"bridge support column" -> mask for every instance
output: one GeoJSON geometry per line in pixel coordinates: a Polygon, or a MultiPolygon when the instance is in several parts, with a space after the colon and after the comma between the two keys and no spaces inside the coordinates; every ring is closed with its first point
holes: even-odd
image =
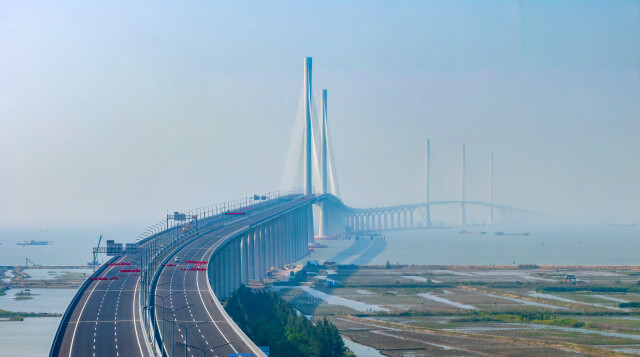
{"type": "Polygon", "coordinates": [[[285,260],[287,264],[291,262],[292,252],[292,239],[293,235],[292,214],[290,213],[285,216],[285,222],[286,240],[285,238],[286,251],[285,260]]]}
{"type": "Polygon", "coordinates": [[[280,256],[280,263],[279,263],[281,266],[286,264],[286,246],[287,236],[286,221],[286,217],[281,217],[280,220],[280,241],[281,245],[280,256]]]}
{"type": "Polygon", "coordinates": [[[282,252],[284,248],[282,244],[282,217],[279,217],[276,221],[275,225],[276,227],[276,232],[275,236],[276,246],[277,247],[276,252],[276,256],[275,263],[278,268],[283,265],[282,262],[282,252]]]}
{"type": "Polygon", "coordinates": [[[271,253],[272,257],[272,265],[273,267],[278,268],[278,253],[279,249],[278,242],[278,218],[271,223],[272,243],[272,249],[271,253]]]}
{"type": "Polygon", "coordinates": [[[260,266],[259,260],[260,260],[259,256],[260,252],[259,251],[259,243],[260,245],[259,237],[260,233],[259,232],[259,227],[255,227],[253,231],[252,237],[253,259],[253,264],[252,279],[259,279],[259,264],[260,266]]]}
{"type": "Polygon", "coordinates": [[[222,254],[218,253],[217,256],[217,268],[218,274],[217,272],[218,290],[218,295],[221,299],[222,298],[224,282],[224,265],[223,267],[224,260],[222,256],[222,254]]]}
{"type": "Polygon", "coordinates": [[[292,215],[292,254],[291,258],[292,262],[296,260],[296,256],[298,256],[300,249],[301,232],[300,211],[296,210],[292,215]]]}
{"type": "Polygon", "coordinates": [[[222,249],[217,253],[218,263],[218,280],[218,297],[219,299],[223,299],[224,289],[224,278],[225,280],[224,273],[225,268],[224,265],[225,261],[224,256],[222,249]]]}
{"type": "MultiPolygon", "coordinates": [[[[312,205],[308,205],[306,208],[307,216],[306,214],[305,220],[307,223],[307,233],[308,243],[314,243],[315,241],[314,237],[314,233],[313,214],[312,205]]],[[[308,244],[305,244],[304,250],[304,254],[305,256],[308,252],[308,244]]]]}
{"type": "Polygon", "coordinates": [[[267,234],[266,233],[265,247],[266,249],[265,253],[266,263],[267,261],[265,272],[270,271],[272,266],[273,266],[273,257],[271,254],[273,250],[273,232],[271,228],[273,227],[271,222],[267,222],[269,223],[265,223],[265,225],[264,229],[267,234]]]}
{"type": "MultiPolygon", "coordinates": [[[[236,276],[235,281],[236,281],[234,290],[239,288],[243,283],[243,275],[242,277],[243,269],[242,262],[243,250],[242,246],[243,240],[247,235],[242,235],[244,236],[239,236],[236,240],[236,276]]],[[[246,266],[244,270],[246,273],[246,266]]]]}
{"type": "Polygon", "coordinates": [[[233,289],[233,282],[235,265],[234,262],[234,258],[233,239],[227,243],[226,248],[227,259],[227,264],[225,269],[227,273],[227,287],[225,297],[226,299],[230,295],[233,289]]]}
{"type": "Polygon", "coordinates": [[[223,246],[218,254],[220,255],[221,261],[221,283],[220,296],[218,296],[222,299],[226,298],[227,282],[228,269],[227,267],[228,263],[228,259],[226,255],[226,248],[227,247],[223,246]]]}
{"type": "Polygon", "coordinates": [[[301,225],[300,220],[300,214],[298,209],[291,214],[291,256],[290,258],[293,263],[298,254],[299,250],[301,232],[300,225],[301,225]]]}
{"type": "Polygon", "coordinates": [[[242,281],[242,235],[234,239],[233,255],[234,254],[233,260],[234,270],[233,282],[233,286],[232,293],[239,288],[242,281]]]}
{"type": "Polygon", "coordinates": [[[304,208],[301,209],[302,229],[302,235],[300,245],[300,250],[298,256],[295,258],[298,259],[304,255],[306,250],[308,249],[309,235],[309,227],[307,215],[307,210],[304,208]]]}
{"type": "Polygon", "coordinates": [[[258,280],[261,279],[262,261],[262,239],[261,241],[262,235],[262,229],[258,226],[255,231],[254,236],[254,240],[255,244],[254,245],[255,267],[254,279],[258,280]]]}
{"type": "Polygon", "coordinates": [[[247,242],[246,246],[247,252],[247,284],[249,279],[254,279],[253,275],[255,271],[254,264],[255,266],[255,261],[253,243],[254,231],[252,230],[248,232],[247,237],[247,242]]]}
{"type": "Polygon", "coordinates": [[[260,278],[264,278],[267,268],[267,263],[268,265],[267,258],[267,230],[264,224],[261,226],[260,251],[261,266],[260,269],[260,278]]]}
{"type": "Polygon", "coordinates": [[[319,225],[318,236],[324,238],[329,237],[330,233],[329,223],[330,219],[329,206],[328,208],[329,203],[325,201],[320,203],[319,218],[319,225]]]}

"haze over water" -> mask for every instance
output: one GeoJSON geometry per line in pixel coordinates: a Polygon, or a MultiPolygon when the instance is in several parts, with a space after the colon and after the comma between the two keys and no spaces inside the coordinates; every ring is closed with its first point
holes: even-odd
{"type": "Polygon", "coordinates": [[[330,241],[327,249],[318,249],[309,259],[334,260],[339,264],[367,264],[384,265],[388,259],[391,263],[426,265],[508,265],[515,264],[584,265],[637,265],[640,254],[640,227],[615,227],[595,225],[500,225],[463,228],[470,231],[483,231],[487,234],[460,234],[461,228],[387,232],[385,241],[356,240],[338,241],[330,241]],[[497,236],[493,234],[500,231],[508,232],[529,232],[530,236],[497,236]],[[343,253],[344,249],[349,249],[347,254],[343,253]]]}
{"type": "MultiPolygon", "coordinates": [[[[371,247],[372,251],[379,250],[375,256],[358,258],[349,255],[344,263],[351,263],[358,259],[361,264],[385,264],[387,260],[404,264],[483,265],[494,264],[498,265],[521,264],[585,265],[638,265],[640,253],[640,226],[614,227],[602,224],[544,225],[530,225],[518,224],[477,226],[462,228],[386,232],[386,247],[371,247]],[[530,236],[497,236],[493,233],[501,231],[508,233],[529,232],[530,236]],[[460,234],[460,230],[488,232],[486,234],[460,234]]],[[[70,230],[45,232],[41,230],[1,230],[0,262],[4,265],[23,265],[26,257],[40,265],[82,265],[91,260],[91,248],[97,244],[98,237],[89,230],[70,230]],[[28,239],[54,240],[54,244],[47,246],[19,246],[14,243],[28,239]]],[[[317,250],[322,259],[329,259],[356,241],[329,241],[329,251],[317,250]]],[[[105,235],[104,239],[133,240],[123,229],[121,234],[105,235]]],[[[99,255],[99,262],[106,259],[104,255],[99,255]]],[[[368,249],[367,245],[358,248],[368,249]]]]}

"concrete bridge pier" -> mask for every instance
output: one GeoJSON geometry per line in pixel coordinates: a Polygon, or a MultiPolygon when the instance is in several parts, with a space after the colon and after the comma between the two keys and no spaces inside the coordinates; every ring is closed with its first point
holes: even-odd
{"type": "Polygon", "coordinates": [[[249,258],[249,250],[248,246],[249,240],[249,233],[247,233],[242,236],[240,243],[241,257],[240,255],[241,261],[241,268],[240,266],[241,274],[241,278],[240,282],[245,285],[248,284],[249,275],[248,273],[250,265],[248,260],[249,258]]]}
{"type": "Polygon", "coordinates": [[[216,250],[209,261],[208,274],[213,291],[219,299],[225,299],[243,284],[248,284],[250,280],[262,279],[273,268],[278,268],[302,257],[308,253],[308,242],[313,240],[313,222],[311,205],[305,205],[282,215],[260,223],[232,237],[226,239],[216,250]]]}

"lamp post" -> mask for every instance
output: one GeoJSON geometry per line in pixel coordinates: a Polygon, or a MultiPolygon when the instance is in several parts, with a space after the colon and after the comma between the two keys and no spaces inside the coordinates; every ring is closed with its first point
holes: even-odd
{"type": "MultiPolygon", "coordinates": [[[[175,315],[174,316],[173,320],[171,320],[172,324],[171,344],[171,356],[173,357],[174,355],[174,338],[175,332],[174,334],[175,320],[175,315]]],[[[187,304],[187,305],[174,309],[172,309],[172,314],[175,314],[175,313],[175,311],[192,306],[194,304],[187,304]]]]}
{"type": "MultiPolygon", "coordinates": [[[[168,295],[160,296],[156,294],[154,294],[156,298],[160,298],[162,301],[162,310],[163,308],[162,317],[161,336],[164,336],[164,323],[165,319],[164,315],[166,308],[164,298],[170,297],[171,296],[183,292],[181,291],[177,291],[179,292],[172,293],[168,295]]],[[[158,286],[165,285],[169,282],[162,284],[156,286],[158,286]]],[[[156,304],[156,306],[160,306],[158,305],[156,304]]],[[[174,311],[176,310],[171,310],[174,311]]]]}
{"type": "MultiPolygon", "coordinates": [[[[208,322],[209,321],[203,321],[199,322],[189,325],[185,325],[177,323],[176,324],[174,320],[174,324],[184,328],[185,330],[185,343],[184,341],[185,349],[185,357],[187,357],[188,341],[188,328],[197,326],[198,325],[208,322]]],[[[173,353],[172,351],[172,355],[173,357],[173,353]]]]}
{"type": "Polygon", "coordinates": [[[227,342],[227,343],[222,344],[207,348],[203,348],[191,345],[188,346],[188,347],[196,349],[203,352],[203,357],[206,357],[206,352],[211,350],[212,351],[217,348],[231,344],[231,342],[227,342]]]}

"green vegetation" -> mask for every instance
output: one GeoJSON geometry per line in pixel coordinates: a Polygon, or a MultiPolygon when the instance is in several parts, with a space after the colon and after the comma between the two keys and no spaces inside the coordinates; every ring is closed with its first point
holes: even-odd
{"type": "Polygon", "coordinates": [[[640,290],[636,287],[620,286],[544,286],[536,289],[536,291],[541,292],[599,292],[597,293],[606,292],[614,292],[618,293],[623,292],[637,292],[640,290]]]}
{"type": "Polygon", "coordinates": [[[534,312],[524,312],[519,314],[494,314],[478,313],[477,316],[465,317],[451,320],[454,322],[501,322],[524,323],[532,323],[543,324],[566,327],[581,327],[585,325],[583,322],[570,318],[559,318],[554,314],[534,312]]]}
{"type": "Polygon", "coordinates": [[[298,316],[293,308],[284,300],[278,297],[275,293],[262,291],[254,292],[243,286],[235,293],[229,297],[225,309],[241,329],[259,346],[270,346],[270,356],[275,357],[283,356],[298,357],[308,356],[337,357],[344,357],[347,351],[340,334],[336,327],[325,319],[318,321],[316,325],[303,316],[298,316]]]}
{"type": "Polygon", "coordinates": [[[14,312],[0,309],[0,318],[8,318],[12,321],[21,321],[25,317],[58,317],[62,314],[50,313],[43,313],[21,312],[14,312]]]}
{"type": "Polygon", "coordinates": [[[520,269],[537,269],[540,267],[535,264],[519,264],[518,267],[520,269]]]}
{"type": "Polygon", "coordinates": [[[15,301],[19,301],[33,299],[33,297],[26,295],[18,295],[14,296],[14,298],[15,301]]]}
{"type": "Polygon", "coordinates": [[[640,308],[640,302],[624,302],[626,303],[621,303],[620,302],[619,307],[624,308],[640,308]]]}

